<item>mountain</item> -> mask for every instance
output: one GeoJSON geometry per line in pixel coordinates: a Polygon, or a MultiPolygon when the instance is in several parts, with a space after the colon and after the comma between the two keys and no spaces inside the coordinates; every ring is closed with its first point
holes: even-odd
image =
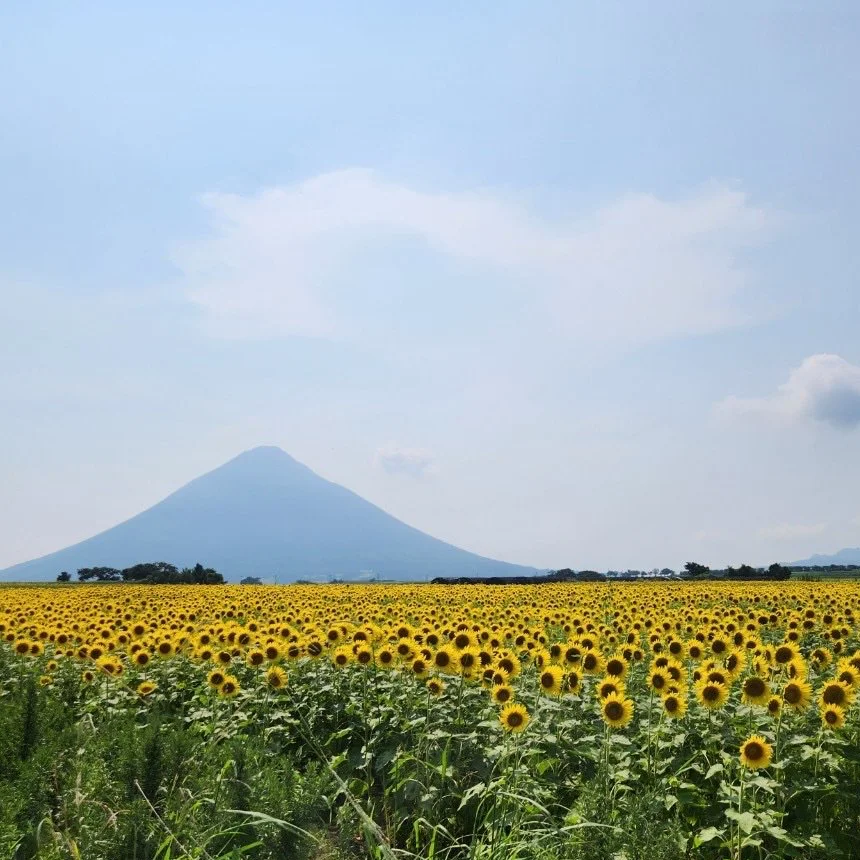
{"type": "Polygon", "coordinates": [[[353,579],[371,570],[378,578],[420,580],[435,576],[480,576],[530,574],[533,569],[486,558],[447,544],[401,522],[349,490],[325,480],[277,447],[259,447],[244,453],[211,472],[191,481],[156,505],[117,526],[63,550],[0,571],[0,580],[52,580],[63,569],[73,573],[80,567],[103,566],[123,568],[139,562],[164,561],[187,567],[200,561],[234,580],[250,574],[267,579],[277,576],[280,581],[333,576],[353,579]]]}
{"type": "Polygon", "coordinates": [[[860,564],[860,547],[853,548],[845,548],[831,555],[820,554],[816,554],[805,560],[790,562],[788,566],[820,566],[850,564],[860,564]]]}

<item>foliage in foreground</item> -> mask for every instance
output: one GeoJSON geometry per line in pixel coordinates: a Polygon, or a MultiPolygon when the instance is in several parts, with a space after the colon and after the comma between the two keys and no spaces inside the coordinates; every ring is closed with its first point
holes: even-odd
{"type": "Polygon", "coordinates": [[[299,858],[398,857],[563,860],[737,857],[852,857],[860,820],[860,759],[856,695],[860,680],[856,621],[860,588],[845,583],[823,596],[812,585],[655,585],[445,589],[418,587],[219,589],[200,598],[193,588],[7,589],[0,596],[0,856],[18,858],[299,858]],[[464,599],[452,610],[451,594],[464,599]]]}

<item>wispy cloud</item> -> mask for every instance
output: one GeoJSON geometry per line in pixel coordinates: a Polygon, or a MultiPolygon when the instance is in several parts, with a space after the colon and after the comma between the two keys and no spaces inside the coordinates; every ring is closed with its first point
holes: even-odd
{"type": "Polygon", "coordinates": [[[860,425],[860,366],[854,365],[837,355],[817,354],[805,359],[800,366],[791,372],[788,381],[781,385],[775,393],[762,397],[747,398],[731,396],[718,405],[719,411],[736,416],[762,416],[789,421],[812,419],[843,429],[852,429],[860,425]]]}
{"type": "Polygon", "coordinates": [[[388,445],[378,449],[375,458],[376,465],[384,471],[390,474],[403,474],[415,478],[422,478],[435,472],[436,468],[433,457],[427,450],[403,448],[392,445],[388,445]]]}
{"type": "MultiPolygon", "coordinates": [[[[457,314],[459,297],[475,289],[477,271],[499,283],[511,283],[542,328],[574,335],[570,343],[595,343],[610,335],[617,343],[634,344],[674,335],[714,331],[744,322],[750,317],[742,295],[753,279],[742,258],[745,248],[762,242],[774,220],[772,213],[752,205],[743,191],[713,183],[680,200],[666,200],[647,194],[633,194],[575,218],[548,221],[516,202],[493,192],[429,193],[387,180],[371,170],[350,169],[325,174],[293,185],[266,189],[254,195],[208,194],[202,199],[212,218],[209,236],[177,245],[174,255],[186,296],[200,308],[212,333],[227,337],[350,336],[356,333],[347,308],[371,290],[379,275],[362,250],[408,240],[452,262],[451,277],[461,279],[451,298],[450,314],[457,314]]],[[[398,276],[390,302],[407,305],[423,265],[420,254],[398,254],[398,276]]]]}

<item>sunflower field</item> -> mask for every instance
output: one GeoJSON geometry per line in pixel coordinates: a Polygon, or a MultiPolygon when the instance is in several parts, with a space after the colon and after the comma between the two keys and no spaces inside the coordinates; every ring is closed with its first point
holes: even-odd
{"type": "Polygon", "coordinates": [[[499,860],[656,860],[676,858],[860,858],[860,583],[653,583],[510,586],[340,585],[264,587],[127,585],[0,588],[0,857],[105,860],[192,858],[403,858],[499,860]]]}

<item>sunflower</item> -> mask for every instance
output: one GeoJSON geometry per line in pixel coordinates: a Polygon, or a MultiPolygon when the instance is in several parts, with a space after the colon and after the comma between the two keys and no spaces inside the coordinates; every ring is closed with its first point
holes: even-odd
{"type": "Polygon", "coordinates": [[[501,711],[499,717],[500,722],[504,730],[513,733],[519,733],[525,730],[529,722],[530,718],[528,711],[522,704],[514,703],[508,703],[501,711]]]}
{"type": "Polygon", "coordinates": [[[796,711],[804,710],[809,704],[811,700],[812,690],[811,685],[803,679],[792,680],[784,685],[782,697],[785,705],[796,711]]]}
{"type": "Polygon", "coordinates": [[[778,696],[771,696],[767,702],[766,707],[770,715],[775,717],[780,714],[782,706],[782,699],[778,696]]]}
{"type": "Polygon", "coordinates": [[[521,670],[521,663],[518,657],[510,651],[504,651],[498,655],[497,664],[497,668],[501,671],[505,672],[508,677],[512,678],[517,676],[521,670]]]}
{"type": "Polygon", "coordinates": [[[463,630],[458,632],[453,639],[453,644],[457,649],[462,650],[469,648],[475,645],[475,641],[472,635],[467,631],[463,630]]]}
{"type": "Polygon", "coordinates": [[[612,694],[601,702],[601,717],[606,724],[613,728],[621,728],[627,725],[632,719],[634,708],[632,700],[623,697],[616,694],[612,694]]]}
{"type": "Polygon", "coordinates": [[[138,685],[137,690],[138,695],[145,698],[155,691],[157,688],[157,684],[152,681],[143,681],[138,685]]]}
{"type": "Polygon", "coordinates": [[[340,645],[334,652],[332,656],[332,661],[336,666],[341,668],[345,667],[354,660],[355,656],[352,645],[340,645]]]}
{"type": "Polygon", "coordinates": [[[160,657],[165,658],[171,657],[175,654],[176,650],[174,643],[170,640],[166,639],[159,642],[156,647],[156,652],[160,657]]]}
{"type": "Polygon", "coordinates": [[[823,687],[820,694],[821,702],[825,705],[837,705],[841,707],[845,707],[850,706],[853,696],[853,688],[844,682],[836,680],[832,680],[827,683],[823,687]]]}
{"type": "Polygon", "coordinates": [[[419,678],[423,678],[428,674],[429,668],[428,661],[422,657],[417,657],[412,660],[409,668],[413,675],[419,678]]]}
{"type": "Polygon", "coordinates": [[[856,691],[860,684],[860,672],[849,660],[840,660],[837,666],[837,680],[846,684],[856,691]]]}
{"type": "Polygon", "coordinates": [[[560,666],[554,665],[549,665],[544,667],[539,676],[539,684],[541,692],[548,695],[557,696],[561,694],[564,675],[564,671],[560,666]]]}
{"type": "Polygon", "coordinates": [[[648,677],[648,684],[651,690],[660,693],[670,684],[670,677],[665,668],[658,667],[651,670],[648,677]]]}
{"type": "Polygon", "coordinates": [[[249,651],[246,656],[246,661],[249,666],[254,667],[260,667],[266,660],[265,653],[261,650],[256,648],[249,651]]]}
{"type": "Polygon", "coordinates": [[[732,679],[736,678],[745,668],[747,660],[745,651],[736,648],[732,650],[724,660],[725,669],[730,675],[732,679]]]}
{"type": "Polygon", "coordinates": [[[742,694],[742,700],[745,704],[766,705],[771,695],[771,691],[768,682],[764,679],[756,675],[749,675],[743,682],[741,686],[742,694]]]}
{"type": "Polygon", "coordinates": [[[609,675],[600,681],[596,688],[596,692],[599,699],[604,699],[613,694],[623,697],[625,692],[625,686],[622,680],[616,676],[609,675]]]}
{"type": "Polygon", "coordinates": [[[230,675],[226,675],[218,690],[219,695],[225,698],[232,698],[236,696],[240,689],[240,685],[238,679],[230,675]]]}
{"type": "Polygon", "coordinates": [[[219,689],[227,677],[225,673],[219,669],[215,669],[208,674],[207,679],[207,684],[214,689],[219,689]]]}
{"type": "Polygon", "coordinates": [[[778,665],[785,666],[797,657],[799,653],[795,644],[790,642],[786,642],[777,647],[774,652],[774,662],[778,665]]]}
{"type": "Polygon", "coordinates": [[[757,769],[766,767],[771,763],[773,752],[771,745],[761,735],[753,735],[740,745],[740,762],[742,766],[748,769],[757,769]]]}
{"type": "Polygon", "coordinates": [[[841,706],[834,704],[828,704],[823,707],[821,713],[821,718],[822,724],[825,728],[833,730],[843,728],[845,721],[845,710],[841,706]]]}
{"type": "Polygon", "coordinates": [[[445,683],[442,679],[435,677],[428,679],[426,685],[429,693],[434,696],[440,696],[445,688],[445,683]]]}
{"type": "Polygon", "coordinates": [[[366,666],[370,664],[373,660],[373,651],[367,644],[358,644],[355,649],[355,660],[359,665],[366,666]]]}
{"type": "Polygon", "coordinates": [[[456,650],[452,645],[443,645],[437,650],[433,656],[433,663],[436,669],[443,672],[451,673],[454,671],[456,650]]]}
{"type": "Polygon", "coordinates": [[[49,675],[41,675],[38,682],[40,686],[45,687],[50,686],[53,682],[53,678],[49,675]]]}
{"type": "Polygon", "coordinates": [[[581,664],[582,668],[586,673],[593,674],[602,674],[604,667],[604,661],[602,655],[596,649],[589,649],[583,654],[581,664]]]}
{"type": "Polygon", "coordinates": [[[582,681],[580,674],[576,671],[568,671],[566,678],[566,691],[573,694],[578,693],[581,687],[582,681]]]}
{"type": "Polygon", "coordinates": [[[728,691],[725,685],[713,682],[699,683],[696,687],[696,691],[699,702],[704,707],[710,710],[715,710],[724,706],[728,696],[728,691]]]}
{"type": "Polygon", "coordinates": [[[615,676],[620,679],[624,679],[629,665],[622,655],[616,654],[607,659],[605,670],[607,675],[611,676],[615,676]]]}
{"type": "Polygon", "coordinates": [[[281,655],[280,647],[275,642],[269,642],[264,649],[265,659],[270,662],[275,662],[280,659],[281,655]]]}
{"type": "Polygon", "coordinates": [[[512,701],[514,695],[513,688],[509,685],[503,684],[492,687],[492,699],[499,705],[504,705],[512,701]]]}
{"type": "Polygon", "coordinates": [[[468,646],[455,654],[454,661],[461,674],[466,677],[470,677],[480,664],[479,655],[479,648],[472,646],[468,646]]]}
{"type": "Polygon", "coordinates": [[[670,718],[679,719],[683,718],[687,710],[687,705],[686,696],[682,696],[680,692],[676,693],[670,693],[663,697],[662,701],[664,714],[670,718]]]}
{"type": "Polygon", "coordinates": [[[286,686],[288,678],[287,673],[281,668],[277,666],[271,666],[266,672],[265,677],[267,685],[273,689],[281,689],[286,686]]]}

